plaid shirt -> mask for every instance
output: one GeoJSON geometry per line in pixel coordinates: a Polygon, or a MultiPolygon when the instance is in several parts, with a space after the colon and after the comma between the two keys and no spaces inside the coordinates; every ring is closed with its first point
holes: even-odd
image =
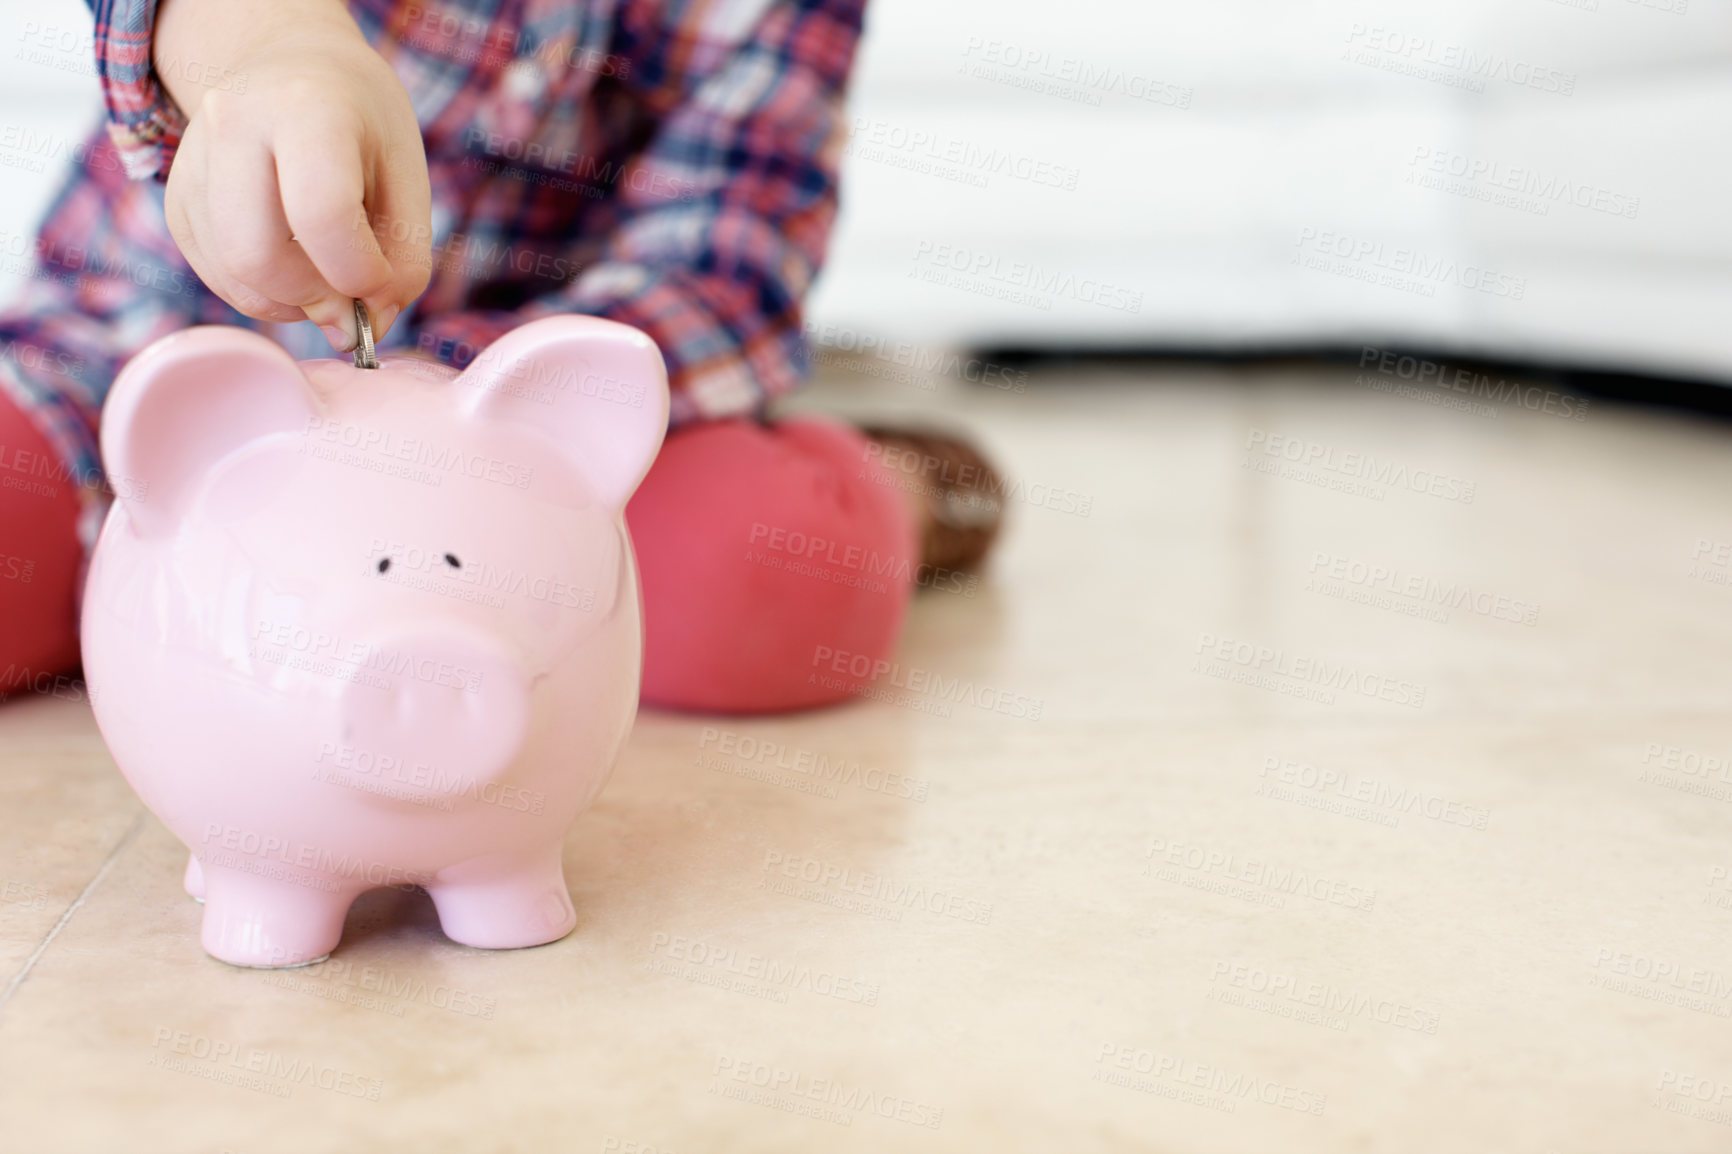
{"type": "MultiPolygon", "coordinates": [[[[610,317],[647,331],[665,354],[673,392],[671,424],[752,412],[800,383],[808,361],[799,306],[821,262],[835,212],[837,172],[845,130],[840,98],[859,34],[864,0],[349,0],[358,26],[403,82],[420,119],[431,177],[434,270],[430,287],[392,331],[385,348],[413,345],[460,367],[505,331],[540,316],[569,311],[610,317]]],[[[91,141],[41,229],[25,295],[0,312],[0,388],[35,413],[86,490],[89,531],[102,511],[95,428],[102,399],[119,366],[149,341],[197,322],[264,328],[299,357],[329,356],[329,348],[311,324],[267,325],[242,317],[204,288],[180,256],[163,223],[162,187],[185,122],[152,71],[153,0],[88,0],[95,13],[95,64],[109,112],[108,139],[91,141]]],[[[157,60],[162,69],[187,68],[194,82],[244,91],[246,76],[192,62],[157,60]]]]}

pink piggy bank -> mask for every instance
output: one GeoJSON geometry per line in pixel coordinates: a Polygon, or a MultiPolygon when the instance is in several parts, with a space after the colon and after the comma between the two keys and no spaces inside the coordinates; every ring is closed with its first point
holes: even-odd
{"type": "Polygon", "coordinates": [[[560,864],[567,828],[604,785],[635,716],[643,645],[639,589],[623,508],[659,450],[667,419],[666,369],[652,341],[636,329],[599,319],[565,316],[534,321],[502,337],[462,372],[415,359],[387,358],[371,371],[335,359],[299,363],[253,331],[206,326],[174,334],[144,350],[117,376],[102,417],[102,457],[117,495],[94,552],[83,608],[84,663],[96,718],[116,763],[148,807],[191,849],[185,888],[204,901],[202,944],[213,957],[241,966],[307,965],[333,951],[354,897],[380,885],[424,885],[450,939],[482,948],[526,947],[563,938],[577,921],[560,864]]]}

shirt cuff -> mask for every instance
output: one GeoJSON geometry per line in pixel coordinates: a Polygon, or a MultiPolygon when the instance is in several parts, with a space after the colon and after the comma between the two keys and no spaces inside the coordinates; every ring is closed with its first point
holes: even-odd
{"type": "Polygon", "coordinates": [[[157,79],[151,60],[157,0],[97,0],[95,7],[95,65],[108,111],[107,130],[129,178],[165,180],[187,120],[157,79]]]}

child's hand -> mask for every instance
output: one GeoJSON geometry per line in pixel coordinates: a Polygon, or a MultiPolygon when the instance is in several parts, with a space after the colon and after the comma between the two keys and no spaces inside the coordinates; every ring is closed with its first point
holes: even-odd
{"type": "Polygon", "coordinates": [[[167,227],[188,262],[212,291],[248,317],[273,321],[314,320],[340,352],[355,345],[353,297],[366,301],[378,339],[427,286],[431,275],[429,178],[417,118],[404,89],[386,62],[369,47],[339,0],[165,0],[159,6],[153,53],[158,78],[190,119],[166,182],[167,227]],[[388,257],[368,223],[371,217],[387,235],[388,257]],[[212,75],[226,78],[221,88],[208,85],[212,75]]]}

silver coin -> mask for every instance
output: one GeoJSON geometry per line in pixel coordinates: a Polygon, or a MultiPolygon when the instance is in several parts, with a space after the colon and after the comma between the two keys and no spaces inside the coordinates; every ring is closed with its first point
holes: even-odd
{"type": "Polygon", "coordinates": [[[354,312],[358,341],[353,353],[353,367],[364,369],[377,369],[379,365],[369,313],[363,301],[354,299],[354,312]]]}

